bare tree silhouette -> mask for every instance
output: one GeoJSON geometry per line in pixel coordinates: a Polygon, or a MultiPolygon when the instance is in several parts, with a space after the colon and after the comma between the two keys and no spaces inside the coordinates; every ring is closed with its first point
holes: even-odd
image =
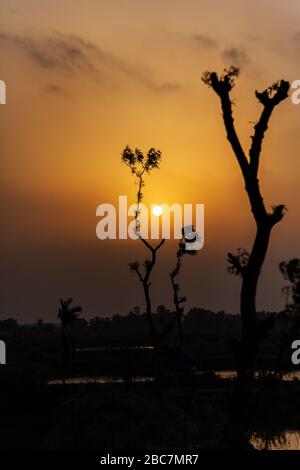
{"type": "MultiPolygon", "coordinates": [[[[229,254],[229,261],[240,274],[242,278],[242,283],[240,301],[240,307],[242,330],[242,335],[238,353],[240,360],[238,368],[238,376],[240,380],[246,382],[252,379],[254,371],[258,339],[263,333],[258,330],[256,310],[256,294],[258,280],[266,254],[272,229],[284,216],[285,205],[278,205],[273,207],[271,212],[267,211],[259,186],[258,173],[263,140],[274,108],[282,101],[288,97],[289,83],[283,80],[273,84],[262,92],[255,91],[256,97],[263,108],[259,119],[255,125],[250,148],[247,156],[240,142],[235,128],[232,110],[232,102],[230,98],[230,93],[235,84],[235,80],[239,73],[239,69],[232,66],[225,70],[222,76],[218,76],[216,72],[205,72],[202,77],[203,82],[214,90],[220,98],[224,124],[227,134],[227,138],[232,148],[242,173],[251,209],[256,225],[256,236],[246,264],[240,263],[240,257],[229,254]]],[[[262,330],[266,330],[266,325],[261,325],[262,330]]]]}
{"type": "MultiPolygon", "coordinates": [[[[183,330],[182,323],[184,310],[183,307],[184,302],[187,300],[185,296],[180,296],[180,286],[177,280],[177,278],[180,273],[182,266],[183,256],[187,254],[192,255],[196,255],[197,251],[193,250],[187,250],[186,245],[187,241],[185,237],[184,227],[182,230],[182,238],[178,245],[178,249],[176,253],[176,264],[174,270],[171,271],[170,275],[171,283],[173,291],[173,300],[175,308],[179,340],[179,348],[182,349],[184,342],[183,330]]],[[[192,242],[194,240],[188,240],[188,242],[192,242]]]]}
{"type": "Polygon", "coordinates": [[[129,264],[130,270],[136,273],[143,286],[143,290],[145,299],[146,307],[146,316],[149,330],[153,345],[157,347],[159,340],[159,335],[155,328],[153,320],[152,307],[150,291],[151,284],[150,280],[151,274],[156,262],[156,254],[158,250],[163,244],[165,240],[161,240],[156,247],[152,247],[147,241],[141,238],[142,241],[147,248],[151,254],[151,260],[146,259],[143,264],[144,268],[144,273],[141,272],[139,262],[134,262],[129,264]]]}

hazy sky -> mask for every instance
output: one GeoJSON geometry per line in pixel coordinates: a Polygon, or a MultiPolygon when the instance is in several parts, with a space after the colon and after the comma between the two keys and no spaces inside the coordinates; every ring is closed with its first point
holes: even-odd
{"type": "MultiPolygon", "coordinates": [[[[205,248],[194,258],[186,259],[182,275],[182,292],[188,296],[187,307],[195,305],[238,312],[239,281],[226,274],[226,252],[241,247],[250,247],[254,228],[239,169],[226,139],[217,98],[201,81],[201,73],[207,69],[220,71],[231,64],[240,65],[242,72],[233,94],[237,127],[245,148],[249,145],[253,124],[259,115],[260,107],[254,96],[255,89],[262,89],[279,79],[300,80],[300,8],[298,0],[205,1],[187,0],[85,0],[0,0],[0,78],[7,83],[7,105],[0,106],[2,255],[1,260],[1,317],[16,316],[22,321],[32,321],[40,317],[55,319],[58,298],[71,295],[83,306],[85,317],[125,312],[135,305],[143,306],[141,287],[127,266],[129,261],[143,258],[146,252],[139,242],[101,241],[96,238],[96,207],[103,202],[115,203],[119,195],[126,195],[133,204],[136,187],[128,169],[120,163],[120,153],[126,144],[146,150],[153,145],[162,151],[162,168],[146,179],[145,203],[205,203],[205,248]]],[[[267,206],[283,203],[288,206],[287,217],[274,229],[268,258],[262,273],[257,306],[262,309],[280,309],[284,301],[280,290],[284,283],[278,269],[279,261],[299,256],[299,132],[300,106],[293,105],[289,99],[276,109],[263,148],[260,179],[267,206]]],[[[154,303],[172,307],[168,274],[175,261],[176,244],[168,242],[161,251],[153,282],[154,303]]]]}

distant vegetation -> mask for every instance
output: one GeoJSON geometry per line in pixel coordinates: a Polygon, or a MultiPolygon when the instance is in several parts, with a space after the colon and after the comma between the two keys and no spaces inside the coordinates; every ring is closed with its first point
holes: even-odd
{"type": "MultiPolygon", "coordinates": [[[[72,372],[88,373],[92,362],[95,367],[94,372],[102,373],[109,373],[110,365],[115,372],[119,360],[120,367],[118,372],[122,374],[123,363],[116,352],[109,355],[104,352],[84,353],[78,349],[129,348],[149,345],[149,339],[146,314],[137,307],[124,316],[116,314],[109,318],[95,317],[89,320],[82,318],[67,327],[72,335],[74,350],[72,372]]],[[[230,342],[240,336],[240,316],[223,312],[214,312],[199,308],[191,308],[183,319],[182,327],[185,339],[185,351],[197,364],[200,370],[235,368],[235,359],[230,348],[230,342]]],[[[7,319],[0,322],[1,339],[6,340],[10,363],[25,359],[44,366],[51,365],[51,374],[57,375],[59,371],[55,365],[60,363],[61,353],[61,326],[57,323],[49,323],[39,319],[36,323],[19,325],[16,319],[7,319]]],[[[289,346],[283,350],[283,333],[286,329],[288,312],[278,312],[258,312],[258,318],[264,321],[271,313],[276,319],[275,325],[268,338],[261,346],[258,359],[259,367],[266,368],[275,367],[280,363],[280,367],[291,368],[289,346]]],[[[166,324],[176,317],[176,313],[161,305],[153,315],[153,322],[158,331],[162,330],[166,324]]],[[[145,361],[145,369],[143,373],[143,353],[138,351],[133,360],[141,363],[140,374],[147,373],[150,358],[145,361]]],[[[294,327],[292,336],[296,338],[297,332],[294,327]]]]}

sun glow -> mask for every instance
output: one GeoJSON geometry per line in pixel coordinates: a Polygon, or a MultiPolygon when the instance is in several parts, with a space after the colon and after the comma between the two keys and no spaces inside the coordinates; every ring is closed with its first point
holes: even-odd
{"type": "Polygon", "coordinates": [[[158,205],[154,205],[156,206],[153,206],[152,211],[153,215],[157,216],[158,217],[162,215],[163,211],[162,207],[158,205]]]}

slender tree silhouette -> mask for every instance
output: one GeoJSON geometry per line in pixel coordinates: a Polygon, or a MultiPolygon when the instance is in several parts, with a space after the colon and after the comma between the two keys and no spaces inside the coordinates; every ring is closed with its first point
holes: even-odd
{"type": "MultiPolygon", "coordinates": [[[[182,238],[178,245],[178,249],[176,253],[176,264],[174,270],[171,271],[170,276],[173,293],[173,300],[175,308],[177,323],[179,342],[179,348],[183,349],[184,339],[182,323],[184,311],[183,305],[187,299],[185,296],[180,296],[180,286],[177,280],[177,278],[180,273],[182,266],[183,256],[187,254],[192,255],[196,255],[197,251],[193,250],[186,250],[186,241],[184,229],[183,227],[182,231],[182,238]]],[[[194,240],[188,240],[190,242],[194,240]]]]}
{"type": "Polygon", "coordinates": [[[263,140],[273,111],[277,105],[288,97],[289,83],[283,80],[275,83],[262,92],[255,91],[256,97],[263,108],[259,119],[255,125],[250,148],[247,156],[240,142],[235,128],[232,110],[232,102],[230,98],[230,93],[235,84],[235,80],[239,73],[239,68],[232,66],[219,77],[216,72],[205,72],[202,77],[203,82],[214,90],[220,99],[224,124],[227,134],[227,138],[232,148],[242,173],[251,209],[256,225],[256,236],[246,264],[240,263],[240,257],[230,253],[228,257],[231,264],[240,274],[242,278],[242,283],[240,301],[240,307],[242,330],[241,342],[236,352],[239,358],[238,375],[240,381],[247,382],[253,378],[258,341],[263,336],[268,325],[257,325],[256,302],[257,283],[266,254],[272,229],[284,216],[285,205],[278,205],[273,207],[271,212],[267,211],[259,186],[258,173],[263,140]]]}
{"type": "Polygon", "coordinates": [[[143,198],[143,194],[142,189],[145,185],[144,177],[154,169],[158,169],[161,159],[161,154],[160,150],[151,148],[145,156],[137,147],[134,151],[128,146],[126,146],[121,155],[121,161],[127,165],[130,169],[132,174],[136,177],[138,185],[137,198],[137,205],[135,213],[135,222],[136,232],[139,236],[139,238],[150,253],[150,260],[146,259],[143,264],[144,268],[144,272],[142,274],[140,267],[140,263],[137,261],[129,264],[130,270],[136,273],[143,286],[143,290],[146,304],[146,316],[151,340],[153,345],[157,346],[159,342],[159,335],[154,325],[150,291],[151,283],[150,278],[157,259],[157,252],[165,242],[164,238],[154,247],[147,241],[143,238],[139,232],[140,224],[139,220],[140,210],[140,205],[143,198]]]}
{"type": "Polygon", "coordinates": [[[151,260],[146,259],[143,264],[144,268],[144,273],[142,273],[140,269],[140,265],[137,261],[129,264],[130,270],[136,273],[139,279],[142,283],[146,306],[146,315],[149,331],[153,346],[158,346],[159,342],[159,334],[156,329],[154,325],[153,318],[152,305],[150,291],[151,284],[150,279],[152,272],[156,262],[156,254],[159,249],[163,244],[165,240],[161,240],[159,244],[155,247],[153,247],[145,240],[141,238],[142,241],[147,248],[151,254],[151,260]]]}
{"type": "Polygon", "coordinates": [[[126,164],[130,169],[132,174],[136,177],[138,185],[137,198],[137,208],[135,212],[136,227],[138,228],[139,224],[138,219],[139,214],[140,216],[140,205],[143,199],[143,194],[142,189],[145,185],[145,175],[150,173],[154,169],[159,169],[159,165],[161,160],[161,151],[151,147],[146,156],[137,147],[134,151],[127,145],[121,154],[121,158],[122,162],[126,164]]]}

